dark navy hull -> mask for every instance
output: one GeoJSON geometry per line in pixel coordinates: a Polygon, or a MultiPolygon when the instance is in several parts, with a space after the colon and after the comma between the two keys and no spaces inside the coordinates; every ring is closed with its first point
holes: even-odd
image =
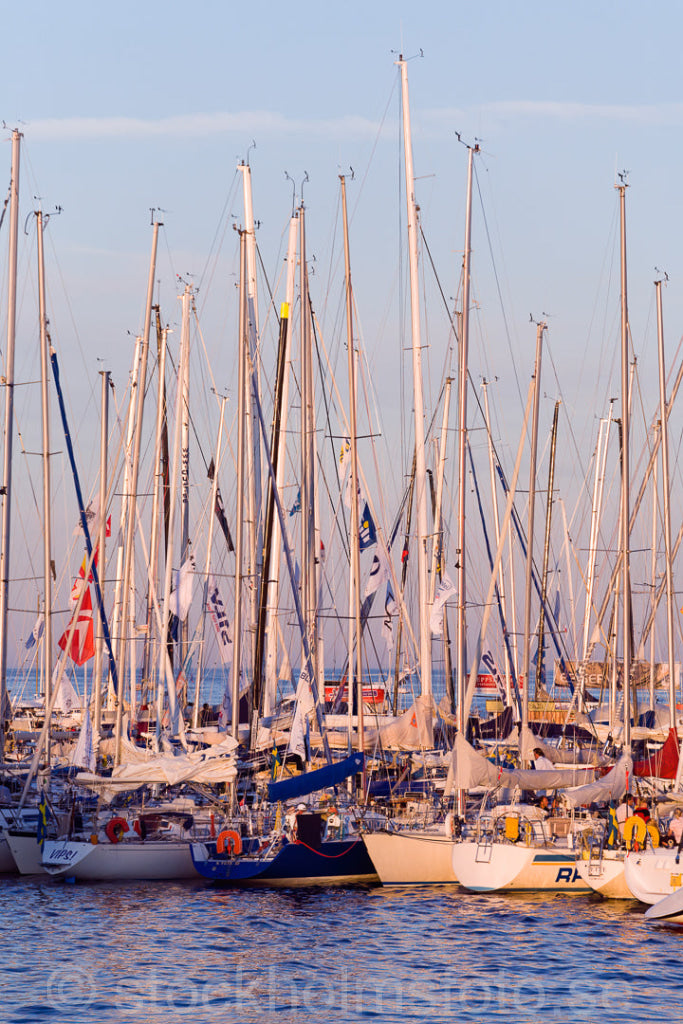
{"type": "Polygon", "coordinates": [[[324,841],[316,849],[300,842],[286,843],[275,851],[266,851],[266,856],[258,857],[246,855],[226,858],[216,855],[215,844],[192,844],[192,857],[196,870],[203,876],[217,883],[228,885],[241,885],[298,886],[378,882],[378,877],[362,840],[359,836],[353,839],[324,841]]]}

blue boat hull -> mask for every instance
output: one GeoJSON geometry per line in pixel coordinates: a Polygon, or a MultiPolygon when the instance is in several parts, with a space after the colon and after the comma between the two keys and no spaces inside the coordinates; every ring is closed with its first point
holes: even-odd
{"type": "Polygon", "coordinates": [[[192,857],[196,870],[206,878],[223,885],[239,885],[298,886],[379,882],[378,878],[361,837],[352,839],[324,841],[317,849],[298,842],[286,843],[275,852],[263,857],[246,856],[222,857],[216,854],[215,844],[192,844],[192,857]]]}

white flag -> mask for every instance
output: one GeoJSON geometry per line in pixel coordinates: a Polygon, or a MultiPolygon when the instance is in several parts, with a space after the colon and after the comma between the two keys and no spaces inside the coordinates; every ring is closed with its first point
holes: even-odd
{"type": "Polygon", "coordinates": [[[436,592],[430,616],[430,627],[432,635],[438,637],[442,635],[443,627],[443,619],[441,615],[441,611],[447,600],[456,593],[456,587],[450,579],[448,575],[444,573],[442,580],[436,592]]]}
{"type": "Polygon", "coordinates": [[[380,585],[389,578],[389,566],[382,551],[378,551],[374,555],[369,577],[366,583],[364,594],[364,599],[376,592],[380,585]]]}
{"type": "Polygon", "coordinates": [[[171,609],[180,621],[185,621],[192,602],[192,593],[194,580],[195,566],[194,556],[190,556],[174,574],[174,587],[171,594],[171,609]]]}
{"type": "Polygon", "coordinates": [[[82,768],[90,772],[94,772],[96,768],[96,762],[93,744],[92,724],[89,711],[86,707],[83,714],[83,719],[76,746],[74,749],[71,761],[72,765],[82,768]]]}
{"type": "Polygon", "coordinates": [[[218,584],[213,575],[209,575],[208,582],[207,606],[216,631],[222,663],[227,666],[232,662],[233,652],[232,634],[226,610],[218,584]]]}
{"type": "MultiPolygon", "coordinates": [[[[66,674],[63,674],[57,695],[53,704],[54,709],[67,714],[76,709],[81,707],[81,701],[74,687],[66,674]]],[[[53,687],[59,670],[59,664],[57,664],[53,673],[53,687]]]]}

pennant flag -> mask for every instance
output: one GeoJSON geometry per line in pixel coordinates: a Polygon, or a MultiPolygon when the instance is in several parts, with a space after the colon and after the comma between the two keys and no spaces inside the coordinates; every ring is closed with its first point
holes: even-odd
{"type": "Polygon", "coordinates": [[[362,551],[375,544],[377,539],[376,534],[376,528],[367,503],[365,503],[359,529],[359,542],[360,550],[362,551]]]}
{"type": "Polygon", "coordinates": [[[41,638],[44,632],[44,615],[41,613],[38,617],[31,633],[25,643],[25,647],[28,651],[33,648],[41,638]]]}
{"type": "MultiPolygon", "coordinates": [[[[54,708],[59,711],[68,714],[81,707],[81,702],[79,696],[67,675],[63,672],[54,703],[54,708]]],[[[57,663],[54,668],[52,681],[54,690],[59,672],[59,666],[57,663]]]]}
{"type": "Polygon", "coordinates": [[[181,621],[185,620],[191,606],[195,567],[195,557],[191,555],[174,574],[174,586],[171,593],[171,606],[173,614],[181,621]]]}
{"type": "Polygon", "coordinates": [[[343,473],[345,466],[346,460],[350,453],[351,447],[350,440],[349,438],[345,438],[341,446],[339,459],[340,469],[343,473]]]}
{"type": "Polygon", "coordinates": [[[299,487],[295,501],[289,511],[289,516],[291,517],[295,515],[296,513],[301,512],[301,492],[299,487]]]}
{"type": "MultiPolygon", "coordinates": [[[[89,587],[83,599],[81,607],[73,634],[70,647],[67,652],[69,656],[80,667],[95,654],[94,638],[93,610],[89,587]]],[[[71,624],[58,641],[58,645],[62,650],[66,650],[69,632],[71,624]]]]}
{"type": "Polygon", "coordinates": [[[46,795],[43,789],[38,807],[38,816],[36,840],[42,852],[47,836],[47,818],[48,812],[46,795]]]}
{"type": "Polygon", "coordinates": [[[234,547],[220,491],[217,487],[216,493],[215,510],[215,514],[222,532],[226,541],[226,544],[229,552],[234,552],[234,547]]]}
{"type": "Polygon", "coordinates": [[[382,626],[382,636],[385,641],[388,654],[392,651],[394,642],[393,633],[392,617],[398,613],[398,607],[392,587],[391,579],[388,579],[385,600],[385,615],[382,626]]]}
{"type": "Polygon", "coordinates": [[[96,768],[96,762],[93,744],[92,723],[88,709],[86,708],[83,714],[83,719],[76,746],[71,759],[71,765],[82,768],[90,772],[94,772],[96,768]]]}
{"type": "Polygon", "coordinates": [[[443,620],[440,613],[447,600],[456,593],[456,587],[450,579],[448,575],[444,574],[441,582],[436,592],[430,616],[430,627],[432,635],[438,637],[442,635],[443,627],[443,620]]]}
{"type": "MultiPolygon", "coordinates": [[[[92,539],[93,534],[93,530],[97,527],[99,515],[99,496],[89,502],[85,510],[85,518],[89,533],[92,539]]],[[[106,520],[106,537],[111,537],[111,514],[106,520]]],[[[79,515],[78,523],[73,532],[73,536],[77,536],[82,530],[82,520],[79,515]]]]}
{"type": "Polygon", "coordinates": [[[379,587],[389,576],[389,567],[385,560],[383,555],[376,553],[374,556],[368,579],[365,587],[364,596],[366,598],[376,592],[379,587]]]}
{"type": "Polygon", "coordinates": [[[207,606],[216,631],[222,663],[226,666],[232,662],[233,652],[233,645],[230,625],[219,587],[214,577],[210,575],[208,579],[207,598],[207,606]]]}
{"type": "MultiPolygon", "coordinates": [[[[222,532],[225,538],[227,547],[229,552],[234,552],[234,547],[225,512],[220,490],[217,486],[216,493],[216,498],[214,511],[222,532]]],[[[213,481],[215,474],[215,464],[212,458],[207,471],[207,475],[209,480],[213,481]]]]}

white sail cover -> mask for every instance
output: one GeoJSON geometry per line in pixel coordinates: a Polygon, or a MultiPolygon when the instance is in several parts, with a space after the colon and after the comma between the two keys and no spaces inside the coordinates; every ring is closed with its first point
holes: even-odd
{"type": "Polygon", "coordinates": [[[77,783],[97,791],[101,798],[108,802],[120,792],[139,788],[145,784],[156,783],[172,785],[190,781],[211,784],[234,781],[237,775],[235,752],[238,743],[231,736],[226,736],[223,742],[202,750],[175,756],[160,754],[149,755],[144,751],[124,741],[125,754],[132,758],[113,770],[111,778],[106,778],[90,773],[79,773],[76,778],[77,783]]]}
{"type": "Polygon", "coordinates": [[[433,699],[421,694],[408,710],[391,722],[376,729],[365,729],[365,749],[372,750],[379,742],[385,748],[404,750],[429,749],[433,748],[433,715],[435,708],[433,699]]]}
{"type": "Polygon", "coordinates": [[[606,802],[619,799],[629,790],[629,781],[633,773],[633,765],[631,757],[627,755],[623,755],[612,769],[600,779],[591,784],[568,790],[564,794],[567,801],[574,807],[597,802],[606,802]]]}
{"type": "Polygon", "coordinates": [[[518,769],[506,770],[496,766],[490,762],[470,745],[462,734],[458,733],[455,739],[452,752],[452,758],[445,789],[446,796],[453,789],[471,789],[479,787],[495,788],[502,787],[511,788],[518,785],[521,789],[534,790],[556,789],[593,783],[595,776],[594,769],[556,769],[552,770],[518,769]]]}

